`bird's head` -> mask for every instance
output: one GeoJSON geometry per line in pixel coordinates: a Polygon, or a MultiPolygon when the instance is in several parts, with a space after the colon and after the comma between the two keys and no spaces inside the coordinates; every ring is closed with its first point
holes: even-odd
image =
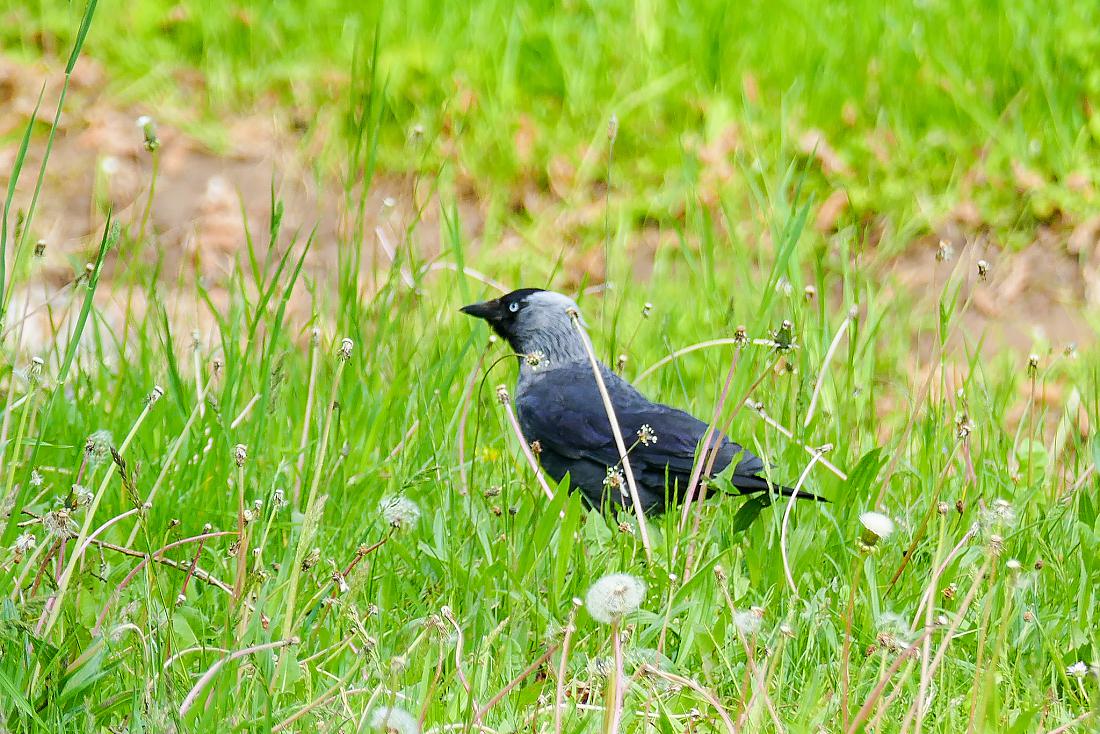
{"type": "Polygon", "coordinates": [[[559,293],[538,289],[526,288],[514,291],[498,298],[465,306],[460,310],[464,313],[485,320],[497,334],[508,342],[517,353],[529,354],[541,353],[551,361],[555,360],[584,358],[583,343],[571,320],[570,312],[580,312],[572,299],[559,293]]]}

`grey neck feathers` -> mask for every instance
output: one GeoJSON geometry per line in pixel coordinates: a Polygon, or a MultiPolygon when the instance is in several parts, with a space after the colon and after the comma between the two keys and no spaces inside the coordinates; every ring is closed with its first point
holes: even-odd
{"type": "Polygon", "coordinates": [[[543,371],[556,369],[580,362],[587,362],[587,356],[582,337],[568,317],[563,314],[563,318],[543,321],[537,328],[526,329],[516,335],[512,345],[520,355],[521,374],[529,373],[536,374],[543,371]]]}

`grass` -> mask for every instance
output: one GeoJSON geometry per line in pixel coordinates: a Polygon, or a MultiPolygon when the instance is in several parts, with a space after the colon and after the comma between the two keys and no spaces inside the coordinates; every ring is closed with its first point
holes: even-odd
{"type": "MultiPolygon", "coordinates": [[[[570,207],[600,196],[606,174],[599,148],[610,115],[620,119],[615,196],[630,223],[679,221],[685,199],[730,197],[740,203],[751,195],[735,169],[732,176],[712,164],[733,150],[748,163],[810,156],[821,132],[817,155],[829,161],[806,180],[819,202],[839,189],[851,203],[840,224],[867,227],[892,254],[970,205],[1002,245],[1025,246],[1039,225],[1076,222],[1092,213],[1098,176],[1100,74],[1092,63],[1100,47],[1088,29],[1100,22],[1100,10],[1088,3],[977,3],[964,8],[940,0],[889,7],[865,0],[824,9],[802,3],[648,2],[571,3],[568,11],[550,12],[553,3],[488,1],[440,9],[435,2],[406,2],[399,13],[374,4],[327,0],[303,8],[260,2],[186,1],[172,5],[141,1],[125,13],[102,13],[88,50],[108,71],[118,97],[164,115],[215,145],[226,145],[225,114],[262,108],[301,133],[320,176],[345,171],[346,154],[362,131],[345,113],[377,37],[376,94],[385,100],[377,156],[388,170],[434,172],[441,166],[476,189],[493,227],[509,227],[528,187],[551,188],[570,207]],[[423,130],[423,150],[409,150],[412,130],[423,130]]],[[[4,48],[31,57],[68,48],[81,8],[60,0],[2,4],[4,48]]],[[[539,214],[521,211],[521,223],[539,214]]]]}
{"type": "MultiPolygon", "coordinates": [[[[0,581],[0,714],[8,731],[358,731],[384,706],[401,707],[432,731],[600,731],[619,718],[622,730],[701,731],[1085,731],[1097,702],[1097,556],[1096,443],[1079,427],[1100,421],[1099,354],[1036,343],[1036,362],[1008,353],[989,358],[961,326],[981,283],[971,247],[957,253],[935,317],[920,316],[870,268],[858,219],[828,238],[807,231],[811,199],[836,183],[794,150],[788,132],[819,125],[854,166],[850,191],[865,186],[897,249],[920,227],[922,191],[949,202],[979,144],[994,170],[1021,155],[1040,119],[1054,130],[1034,156],[1060,197],[1062,177],[1095,151],[1076,101],[1090,92],[1083,48],[1090,5],[953,8],[932,4],[877,15],[867,3],[809,21],[796,3],[769,17],[762,6],[578,5],[574,15],[486,2],[467,11],[412,4],[404,16],[258,5],[241,29],[212,3],[190,5],[178,28],[161,30],[162,11],[140,2],[131,15],[98,10],[84,49],[107,65],[121,87],[158,89],[178,66],[197,66],[214,90],[208,115],[307,86],[331,69],[356,69],[343,105],[317,117],[345,131],[328,143],[350,181],[373,169],[400,170],[409,126],[420,120],[430,141],[417,170],[439,190],[445,217],[440,255],[425,261],[417,228],[404,232],[394,261],[367,272],[355,255],[373,244],[349,236],[333,269],[305,268],[311,238],[282,230],[277,203],[268,222],[254,222],[218,309],[203,282],[189,286],[217,326],[192,340],[158,303],[155,276],[136,268],[99,278],[121,255],[143,249],[139,222],[103,221],[97,266],[52,306],[52,323],[76,323],[43,355],[19,350],[20,321],[4,343],[0,477],[6,510],[0,581]],[[764,507],[732,498],[708,503],[684,532],[677,512],[647,522],[654,558],[647,562],[636,517],[600,518],[561,489],[547,500],[526,462],[493,387],[514,380],[514,363],[456,308],[492,292],[468,267],[515,286],[565,283],[566,239],[539,242],[554,220],[507,208],[513,190],[541,170],[502,150],[525,113],[540,133],[535,161],[570,155],[578,170],[560,208],[596,202],[598,214],[580,226],[589,247],[610,253],[614,286],[580,296],[596,350],[659,399],[733,424],[732,434],[771,462],[775,478],[833,498],[832,504],[764,507]],[[492,226],[516,228],[531,248],[502,256],[467,240],[453,219],[463,176],[483,187],[492,226]],[[748,135],[734,177],[704,197],[685,139],[718,135],[730,122],[748,135]],[[646,582],[642,607],[611,627],[575,604],[599,577],[622,571],[646,582]],[[842,138],[835,114],[853,99],[861,133],[887,122],[899,147],[881,167],[842,138]],[[766,339],[789,319],[794,348],[716,346],[687,352],[648,374],[645,369],[684,347],[736,332],[766,339]],[[652,211],[678,245],[655,250],[647,279],[631,275],[640,255],[628,245],[652,211]],[[149,294],[153,307],[111,326],[102,295],[133,288],[149,294]],[[874,508],[893,518],[898,530],[868,547],[859,515],[874,508]],[[746,70],[764,90],[758,103],[739,97],[746,70]],[[610,166],[605,124],[613,109],[621,121],[610,166]],[[844,480],[805,451],[826,445],[844,480]],[[931,343],[924,372],[913,368],[916,343],[931,343]],[[463,117],[451,115],[470,89],[479,100],[463,117]],[[923,73],[959,82],[945,96],[923,73]],[[916,15],[942,33],[913,34],[916,15]],[[886,48],[877,78],[862,72],[886,48]],[[461,147],[449,158],[441,152],[451,134],[461,147]],[[296,300],[315,317],[294,320],[296,300]]],[[[34,22],[1,31],[26,53],[74,39],[80,19],[51,4],[6,9],[34,22]]],[[[1034,199],[992,186],[985,192],[1008,233],[1026,238],[1034,199]]],[[[7,295],[36,274],[33,255],[7,248],[7,295]]]]}

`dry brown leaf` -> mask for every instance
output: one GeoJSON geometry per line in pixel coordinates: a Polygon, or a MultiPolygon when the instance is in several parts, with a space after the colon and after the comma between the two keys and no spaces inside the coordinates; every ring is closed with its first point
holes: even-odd
{"type": "Polygon", "coordinates": [[[838,219],[848,210],[849,200],[846,191],[837,188],[828,196],[819,209],[815,221],[815,230],[824,233],[836,231],[838,219]]]}
{"type": "Polygon", "coordinates": [[[1033,192],[1042,189],[1046,184],[1045,179],[1037,172],[1018,160],[1014,160],[1011,165],[1015,182],[1018,189],[1024,192],[1033,192]]]}
{"type": "Polygon", "coordinates": [[[803,133],[799,140],[799,150],[804,155],[811,156],[816,159],[827,176],[851,176],[851,170],[848,165],[828,142],[823,131],[815,127],[803,133]]]}

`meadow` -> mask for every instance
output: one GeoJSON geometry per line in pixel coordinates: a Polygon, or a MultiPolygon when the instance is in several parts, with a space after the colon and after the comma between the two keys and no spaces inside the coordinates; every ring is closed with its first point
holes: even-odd
{"type": "Polygon", "coordinates": [[[1100,355],[1097,350],[1100,152],[1100,6],[1089,2],[873,3],[578,2],[362,3],[77,3],[0,1],[0,160],[3,164],[0,404],[0,731],[23,732],[810,732],[1081,732],[1095,730],[1100,678],[1098,614],[1100,355]],[[712,421],[767,460],[771,478],[830,498],[827,504],[718,497],[658,517],[600,516],[560,486],[546,496],[509,420],[517,358],[458,307],[525,285],[576,295],[598,354],[648,395],[712,421]],[[258,117],[275,132],[258,140],[295,164],[252,191],[229,191],[230,235],[212,249],[210,228],[182,234],[165,224],[181,197],[203,198],[171,182],[192,166],[238,159],[258,117]],[[105,109],[126,122],[77,176],[73,160],[105,109]],[[592,587],[609,574],[629,574],[629,612],[608,615],[592,587]],[[137,176],[124,197],[116,165],[137,176]]]}

